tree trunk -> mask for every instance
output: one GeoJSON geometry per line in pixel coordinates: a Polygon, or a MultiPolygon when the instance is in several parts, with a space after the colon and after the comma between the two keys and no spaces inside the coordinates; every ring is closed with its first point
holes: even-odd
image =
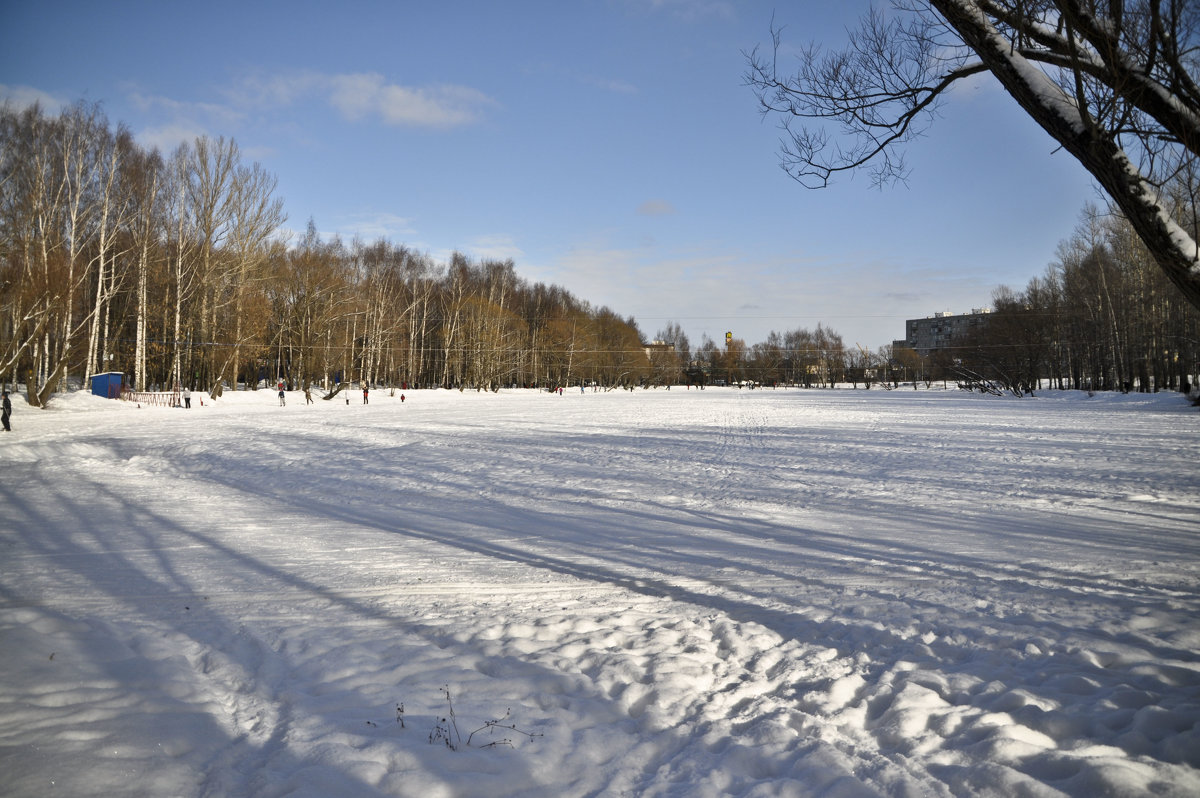
{"type": "Polygon", "coordinates": [[[975,3],[967,0],[929,0],[931,6],[941,14],[1030,117],[1075,157],[1099,183],[1123,212],[1159,266],[1193,306],[1200,308],[1200,253],[1194,240],[1174,221],[1154,190],[1108,132],[1099,128],[1086,118],[1074,100],[1066,95],[1044,74],[1023,57],[998,33],[975,3]]]}

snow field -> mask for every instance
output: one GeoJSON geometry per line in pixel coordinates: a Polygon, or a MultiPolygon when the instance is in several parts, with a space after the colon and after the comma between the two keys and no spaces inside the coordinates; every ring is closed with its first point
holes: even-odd
{"type": "Polygon", "coordinates": [[[1191,795],[1200,793],[1200,478],[1190,456],[1200,441],[1200,417],[1177,395],[1094,397],[1070,393],[1018,400],[939,392],[671,390],[582,394],[410,392],[406,403],[375,390],[369,406],[293,401],[280,409],[269,392],[238,394],[190,411],[132,407],[73,394],[40,414],[20,408],[0,449],[7,475],[0,492],[0,715],[0,794],[243,796],[421,795],[1002,796],[1191,795]],[[516,730],[484,730],[453,751],[428,739],[449,709],[441,688],[449,688],[461,738],[505,714],[516,730]]]}

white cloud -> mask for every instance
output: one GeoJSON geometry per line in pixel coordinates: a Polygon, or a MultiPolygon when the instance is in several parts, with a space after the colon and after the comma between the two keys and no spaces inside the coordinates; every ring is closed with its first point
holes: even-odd
{"type": "Polygon", "coordinates": [[[474,123],[494,101],[475,89],[453,85],[444,85],[422,88],[415,88],[386,82],[383,76],[376,73],[331,75],[325,80],[328,101],[348,119],[354,121],[373,116],[390,125],[417,127],[448,128],[474,123]]]}
{"type": "Polygon", "coordinates": [[[337,220],[337,234],[346,239],[357,236],[368,242],[384,239],[396,242],[417,234],[411,218],[385,212],[350,214],[337,220]]]}
{"type": "Polygon", "coordinates": [[[693,22],[713,17],[725,19],[732,18],[736,15],[734,4],[725,0],[631,0],[633,7],[643,7],[656,12],[664,12],[689,22],[693,22]]]}
{"type": "Polygon", "coordinates": [[[181,121],[158,126],[144,128],[137,132],[136,139],[143,146],[149,148],[157,148],[163,155],[169,155],[181,144],[194,142],[197,138],[210,135],[206,128],[196,123],[181,121]]]}
{"type": "Polygon", "coordinates": [[[7,102],[17,109],[26,108],[38,103],[47,115],[56,115],[70,103],[52,95],[32,87],[21,85],[15,86],[0,84],[0,102],[7,102]]]}
{"type": "Polygon", "coordinates": [[[478,237],[465,248],[465,252],[475,258],[482,260],[504,261],[511,259],[518,262],[525,254],[512,237],[505,234],[496,234],[478,237]]]}
{"type": "Polygon", "coordinates": [[[335,108],[345,119],[356,122],[374,118],[388,125],[445,129],[474,123],[479,120],[487,109],[497,103],[483,93],[469,87],[447,84],[421,87],[407,86],[388,81],[383,75],[375,72],[332,74],[303,71],[284,74],[248,74],[226,93],[231,103],[241,108],[284,107],[313,96],[335,108]]]}
{"type": "Polygon", "coordinates": [[[136,134],[137,140],[144,146],[157,148],[167,155],[182,143],[190,143],[199,137],[224,135],[244,118],[242,113],[228,105],[213,103],[180,101],[169,97],[143,93],[134,89],[128,94],[127,99],[135,109],[149,117],[163,119],[162,123],[143,126],[136,134]]]}
{"type": "Polygon", "coordinates": [[[174,116],[206,117],[232,123],[241,119],[244,114],[225,104],[182,101],[159,95],[145,94],[135,90],[129,93],[128,98],[133,106],[142,112],[163,111],[174,116]]]}
{"type": "Polygon", "coordinates": [[[602,90],[618,94],[635,94],[639,93],[639,89],[634,85],[625,81],[614,79],[591,77],[583,79],[585,83],[589,84],[602,90]]]}
{"type": "Polygon", "coordinates": [[[380,105],[379,97],[383,90],[383,77],[376,74],[362,74],[360,75],[339,75],[328,78],[328,87],[327,96],[330,103],[341,112],[344,117],[353,121],[358,121],[380,105]]]}
{"type": "Polygon", "coordinates": [[[637,209],[638,215],[653,216],[673,215],[677,211],[670,202],[659,199],[654,199],[643,202],[637,209]]]}
{"type": "Polygon", "coordinates": [[[307,95],[322,88],[326,80],[324,76],[310,72],[296,72],[287,74],[247,74],[225,92],[231,103],[239,107],[252,108],[287,106],[307,95]]]}
{"type": "MultiPolygon", "coordinates": [[[[446,85],[418,88],[389,83],[381,74],[373,73],[332,75],[305,71],[286,74],[248,74],[224,92],[225,103],[190,102],[142,92],[133,86],[128,93],[128,100],[134,108],[156,121],[141,129],[136,138],[142,143],[168,153],[180,144],[215,131],[227,132],[236,129],[250,117],[271,109],[282,108],[311,99],[329,104],[348,120],[357,121],[375,119],[387,125],[443,129],[475,123],[495,102],[479,91],[464,86],[446,85]]],[[[55,113],[63,103],[31,88],[0,86],[0,96],[9,97],[16,105],[27,105],[36,100],[55,113]]],[[[263,157],[272,151],[259,147],[257,157],[263,157]]]]}

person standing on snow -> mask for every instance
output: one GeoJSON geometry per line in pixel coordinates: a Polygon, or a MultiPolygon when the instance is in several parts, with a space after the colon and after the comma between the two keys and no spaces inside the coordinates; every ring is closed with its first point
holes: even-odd
{"type": "Polygon", "coordinates": [[[280,406],[285,406],[285,384],[283,380],[280,380],[278,384],[278,394],[279,398],[280,406]]]}
{"type": "Polygon", "coordinates": [[[0,414],[0,421],[2,421],[4,431],[11,431],[10,420],[12,410],[12,406],[8,391],[4,390],[2,393],[2,414],[0,414]]]}
{"type": "Polygon", "coordinates": [[[191,393],[190,388],[185,386],[183,390],[183,397],[186,409],[190,409],[191,405],[191,393]]]}
{"type": "Polygon", "coordinates": [[[364,381],[363,386],[363,403],[364,405],[368,404],[369,387],[368,383],[364,381]]]}

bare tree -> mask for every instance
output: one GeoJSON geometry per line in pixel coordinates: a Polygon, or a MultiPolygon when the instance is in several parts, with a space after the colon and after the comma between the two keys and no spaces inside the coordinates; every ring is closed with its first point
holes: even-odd
{"type": "Polygon", "coordinates": [[[226,256],[225,245],[234,228],[236,176],[241,154],[235,142],[221,137],[215,141],[204,136],[195,140],[187,162],[186,193],[198,247],[197,268],[201,303],[198,328],[202,343],[210,349],[206,364],[212,392],[218,396],[223,366],[218,368],[216,346],[218,313],[229,300],[226,288],[229,282],[231,266],[226,256]]]}
{"type": "Polygon", "coordinates": [[[29,274],[42,288],[36,292],[49,318],[38,327],[41,340],[33,343],[31,363],[26,379],[28,402],[42,408],[65,379],[72,360],[74,339],[90,323],[92,313],[75,316],[93,262],[86,256],[96,232],[97,177],[102,171],[102,145],[108,134],[107,121],[97,106],[79,103],[64,110],[57,119],[43,125],[40,110],[36,107],[25,117],[30,126],[34,174],[30,178],[37,199],[28,218],[32,225],[26,232],[34,243],[31,249],[38,274],[29,274]]]}
{"type": "Polygon", "coordinates": [[[786,133],[782,166],[807,187],[825,187],[836,173],[868,168],[878,184],[893,182],[907,174],[901,146],[926,130],[951,86],[976,74],[991,73],[1032,119],[1085,167],[1127,218],[1160,267],[1192,304],[1200,308],[1200,256],[1195,205],[1179,205],[1173,198],[1196,196],[1191,181],[1200,155],[1200,90],[1195,79],[1200,31],[1200,5],[1191,0],[919,0],[893,0],[894,15],[871,10],[842,51],[824,53],[816,44],[802,51],[797,72],[784,72],[779,64],[780,30],[772,25],[773,48],[769,56],[757,49],[748,54],[747,82],[758,92],[764,114],[781,116],[786,133]],[[840,133],[831,135],[825,123],[840,125],[840,133]]]}
{"type": "Polygon", "coordinates": [[[280,353],[277,359],[277,373],[307,391],[320,369],[322,385],[327,389],[331,387],[330,373],[336,370],[339,356],[343,359],[342,376],[338,383],[348,383],[351,377],[348,365],[356,334],[350,331],[352,324],[357,324],[361,314],[354,301],[348,268],[340,240],[323,243],[310,219],[306,234],[282,261],[270,292],[274,300],[273,323],[275,330],[274,345],[280,353]],[[286,349],[290,356],[286,358],[281,355],[286,349]]]}
{"type": "Polygon", "coordinates": [[[132,202],[131,234],[137,254],[135,300],[135,316],[133,386],[138,391],[146,391],[148,358],[148,334],[150,318],[150,273],[152,262],[160,253],[158,247],[164,232],[163,198],[161,188],[165,167],[160,152],[154,150],[148,153],[134,152],[128,167],[132,202]]]}
{"type": "MultiPolygon", "coordinates": [[[[189,177],[192,156],[190,146],[185,143],[177,148],[165,170],[164,203],[166,207],[166,228],[165,236],[170,262],[170,299],[171,317],[169,337],[172,355],[169,376],[170,383],[192,386],[194,381],[183,377],[184,342],[191,334],[185,331],[184,309],[191,303],[199,282],[195,254],[197,237],[195,221],[188,198],[189,177]]],[[[191,359],[190,346],[187,355],[191,359]]]]}
{"type": "Polygon", "coordinates": [[[102,368],[107,368],[109,357],[108,347],[111,316],[111,303],[122,282],[125,273],[117,262],[124,253],[118,250],[119,233],[127,224],[127,215],[132,206],[132,198],[125,183],[125,166],[135,149],[131,134],[120,125],[114,136],[105,128],[98,137],[99,161],[95,179],[96,241],[94,258],[96,277],[84,377],[85,383],[102,368]]]}
{"type": "Polygon", "coordinates": [[[249,167],[239,166],[235,171],[231,188],[231,222],[228,235],[228,248],[234,263],[231,275],[233,279],[234,325],[232,354],[223,363],[212,382],[211,396],[220,396],[228,367],[233,366],[233,383],[235,391],[243,346],[260,334],[265,325],[265,315],[247,313],[247,296],[252,282],[259,281],[264,266],[272,249],[271,240],[286,219],[282,198],[276,196],[277,178],[256,163],[249,167]]]}
{"type": "Polygon", "coordinates": [[[62,181],[55,177],[54,141],[61,123],[46,118],[36,105],[18,113],[6,105],[0,111],[0,310],[3,314],[0,332],[0,373],[15,377],[22,357],[35,364],[41,362],[42,345],[47,330],[53,327],[60,301],[54,265],[62,242],[60,236],[53,234],[62,205],[62,181]]]}
{"type": "Polygon", "coordinates": [[[679,361],[683,364],[687,364],[691,359],[691,345],[688,337],[678,322],[670,320],[665,327],[657,333],[656,339],[673,345],[679,361]]]}

